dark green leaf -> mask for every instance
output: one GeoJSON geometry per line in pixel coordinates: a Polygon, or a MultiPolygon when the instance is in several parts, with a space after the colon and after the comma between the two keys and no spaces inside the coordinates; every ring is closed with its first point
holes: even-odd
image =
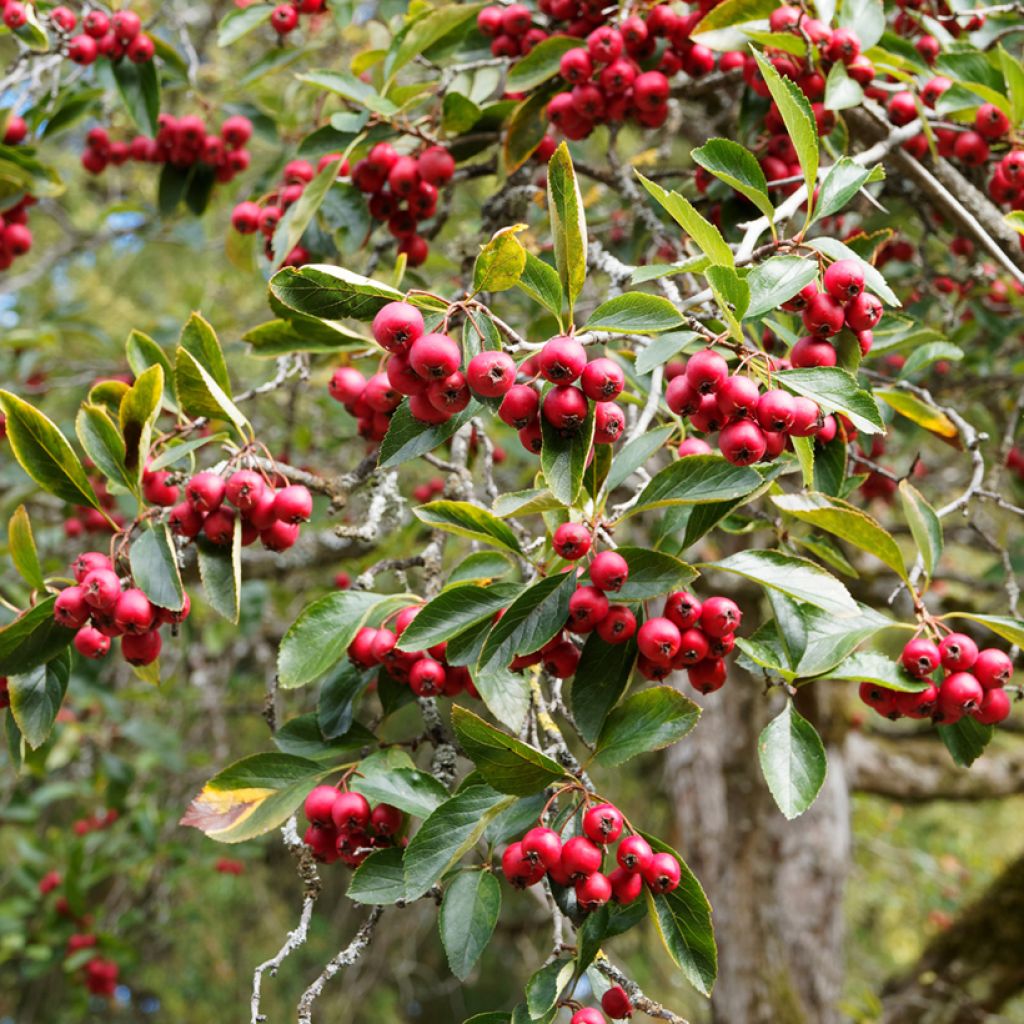
{"type": "Polygon", "coordinates": [[[158,524],[143,530],[131,545],[130,556],[131,571],[136,584],[155,605],[173,611],[180,611],[184,604],[184,591],[179,572],[174,544],[166,525],[158,524]]]}
{"type": "Polygon", "coordinates": [[[394,768],[384,771],[371,771],[364,769],[365,773],[354,777],[350,782],[351,789],[364,795],[373,804],[386,803],[416,817],[425,818],[449,798],[449,794],[443,785],[430,775],[413,769],[394,768]]]}
{"type": "Polygon", "coordinates": [[[397,846],[375,852],[369,855],[353,874],[347,893],[348,898],[357,903],[368,905],[385,905],[397,903],[405,898],[405,881],[403,855],[404,851],[397,846]]]}
{"type": "Polygon", "coordinates": [[[595,759],[602,764],[617,766],[640,754],[662,749],[678,741],[694,727],[700,714],[700,708],[672,687],[658,686],[634,693],[611,711],[602,728],[596,744],[595,759]]]}
{"type": "Polygon", "coordinates": [[[750,301],[745,317],[752,319],[774,310],[796,295],[808,284],[817,279],[818,269],[816,261],[794,256],[776,256],[756,265],[747,276],[746,281],[750,289],[750,301]]]}
{"type": "Polygon", "coordinates": [[[74,630],[66,629],[55,621],[53,611],[56,596],[49,596],[0,629],[0,677],[27,673],[55,657],[70,644],[75,634],[74,630]]]}
{"type": "Polygon", "coordinates": [[[994,734],[994,727],[980,724],[970,716],[965,716],[952,725],[938,726],[937,731],[955,763],[962,768],[970,767],[982,754],[994,734]]]}
{"type": "Polygon", "coordinates": [[[532,50],[513,65],[507,76],[506,87],[510,92],[528,92],[544,82],[558,75],[561,59],[567,51],[586,45],[584,39],[563,35],[553,35],[537,44],[532,50]]]}
{"type": "Polygon", "coordinates": [[[753,153],[735,141],[721,138],[712,138],[701,147],[690,152],[695,162],[749,199],[761,213],[770,218],[773,216],[774,208],[767,191],[767,182],[764,172],[753,153]]]}
{"type": "Polygon", "coordinates": [[[724,501],[744,497],[762,485],[762,477],[754,468],[734,466],[719,455],[695,455],[677,460],[656,475],[644,489],[637,504],[627,514],[632,515],[652,509],[676,505],[689,505],[724,501]]]}
{"type": "Polygon", "coordinates": [[[480,404],[471,400],[469,405],[444,423],[432,425],[416,420],[409,411],[407,402],[403,402],[394,412],[386,435],[380,446],[379,463],[381,468],[391,468],[431,451],[447,440],[482,410],[480,404]]]}
{"type": "Polygon", "coordinates": [[[784,710],[764,728],[760,736],[758,746],[760,764],[765,779],[777,805],[787,819],[798,817],[812,805],[824,782],[827,770],[827,758],[821,739],[812,725],[797,712],[791,700],[787,700],[784,710]]]}
{"type": "Polygon", "coordinates": [[[586,419],[577,430],[566,432],[557,430],[550,424],[545,416],[541,416],[542,435],[541,468],[550,491],[559,501],[568,506],[574,505],[582,489],[584,472],[592,445],[595,426],[594,421],[594,404],[589,403],[586,419]]]}
{"type": "Polygon", "coordinates": [[[718,229],[701,215],[686,198],[674,191],[670,192],[636,172],[642,184],[652,196],[684,230],[713,264],[730,267],[734,266],[734,255],[718,229]]]}
{"type": "Polygon", "coordinates": [[[671,330],[684,324],[684,318],[670,301],[662,297],[640,292],[626,292],[605,301],[594,310],[585,325],[588,331],[628,334],[654,334],[671,330]]]}
{"type": "Polygon", "coordinates": [[[686,587],[698,575],[691,567],[673,556],[661,552],[639,547],[620,547],[617,552],[626,560],[629,570],[628,579],[614,596],[615,600],[624,602],[648,600],[686,587]]]}
{"type": "Polygon", "coordinates": [[[504,548],[515,553],[521,553],[521,548],[517,538],[509,526],[490,512],[468,502],[440,500],[419,507],[414,510],[417,517],[424,523],[447,532],[504,548]]]}
{"type": "Polygon", "coordinates": [[[241,519],[235,519],[232,546],[220,546],[199,537],[195,543],[200,574],[207,600],[218,613],[232,622],[237,623],[240,615],[241,587],[241,519]]]}
{"type": "Polygon", "coordinates": [[[609,713],[626,690],[637,653],[635,639],[619,644],[609,644],[592,632],[586,639],[572,686],[570,702],[574,720],[581,735],[588,743],[595,743],[609,713]]]}
{"type": "Polygon", "coordinates": [[[570,317],[577,297],[582,289],[586,274],[587,229],[582,199],[567,144],[562,142],[549,162],[547,180],[549,214],[554,247],[555,262],[564,293],[568,301],[570,317]]]}
{"type": "Polygon", "coordinates": [[[321,685],[317,709],[317,721],[323,738],[330,740],[347,733],[352,726],[355,702],[367,688],[372,680],[373,673],[359,668],[346,658],[335,667],[321,685]]]}
{"type": "Polygon", "coordinates": [[[857,429],[868,434],[884,433],[884,424],[875,401],[871,394],[859,387],[856,380],[846,371],[838,367],[814,367],[782,371],[775,376],[779,385],[815,401],[825,413],[839,412],[846,416],[857,429]]]}
{"type": "Polygon", "coordinates": [[[499,916],[501,905],[501,885],[489,871],[469,871],[457,874],[445,891],[439,915],[439,932],[452,973],[461,980],[466,979],[489,943],[499,916]]]}
{"type": "Polygon", "coordinates": [[[509,604],[520,588],[514,585],[482,586],[467,584],[447,588],[421,608],[414,620],[404,630],[400,639],[399,649],[412,651],[425,649],[448,640],[465,629],[490,618],[509,604]]]}
{"type": "Polygon", "coordinates": [[[34,749],[40,747],[49,735],[61,706],[68,685],[71,663],[70,653],[65,648],[49,661],[23,674],[16,674],[8,677],[8,686],[11,710],[22,735],[29,746],[34,749]]]}

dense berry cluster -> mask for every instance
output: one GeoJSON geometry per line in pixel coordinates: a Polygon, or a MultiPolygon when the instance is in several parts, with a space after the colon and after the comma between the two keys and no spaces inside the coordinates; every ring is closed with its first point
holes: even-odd
{"type": "Polygon", "coordinates": [[[300,484],[291,484],[277,489],[260,474],[251,470],[237,470],[226,478],[213,471],[200,472],[189,479],[185,486],[185,501],[178,503],[178,488],[170,482],[170,474],[165,471],[144,474],[144,493],[151,503],[171,508],[168,521],[170,528],[177,535],[190,540],[201,534],[214,545],[227,546],[232,545],[236,519],[241,521],[241,545],[248,546],[259,540],[267,550],[280,552],[292,547],[299,538],[301,524],[312,516],[313,500],[308,488],[300,484]]]}
{"type": "Polygon", "coordinates": [[[110,651],[112,638],[120,638],[122,656],[129,663],[138,666],[150,665],[159,657],[162,645],[160,630],[163,625],[177,625],[189,615],[190,603],[186,593],[181,610],[172,610],[155,605],[142,591],[118,575],[110,558],[101,552],[90,551],[80,554],[71,567],[76,583],[63,589],[57,596],[54,606],[54,618],[60,625],[77,631],[73,643],[79,654],[92,659],[102,658],[110,651]]]}
{"type": "Polygon", "coordinates": [[[929,682],[927,688],[914,692],[895,691],[871,682],[861,683],[860,698],[881,715],[893,720],[903,717],[932,720],[940,725],[950,725],[969,715],[982,724],[995,725],[1006,719],[1011,710],[1010,698],[1004,687],[1011,679],[1013,668],[1012,661],[1006,653],[996,648],[979,649],[968,635],[950,632],[938,644],[925,637],[918,637],[906,643],[901,656],[901,664],[914,679],[929,682]],[[936,671],[941,671],[941,678],[935,682],[936,671]]]}
{"type": "Polygon", "coordinates": [[[588,803],[580,818],[580,832],[563,842],[562,833],[543,826],[532,828],[518,841],[507,846],[502,855],[502,870],[508,882],[520,890],[535,885],[547,876],[554,885],[573,889],[580,910],[591,912],[612,901],[622,905],[631,903],[641,895],[645,883],[655,895],[673,892],[681,881],[680,863],[670,853],[655,853],[643,837],[627,828],[622,813],[611,803],[588,803]],[[615,844],[616,867],[606,875],[603,871],[604,859],[615,844]]]}
{"type": "Polygon", "coordinates": [[[405,844],[404,838],[398,838],[404,823],[404,815],[395,807],[383,803],[372,806],[366,798],[359,793],[326,785],[319,785],[309,792],[304,804],[304,812],[310,824],[304,835],[304,841],[317,860],[330,864],[340,859],[349,867],[356,868],[375,850],[405,844]]]}
{"type": "MultiPolygon", "coordinates": [[[[82,66],[91,65],[102,57],[114,62],[125,58],[138,65],[152,61],[156,53],[156,45],[152,37],[142,31],[142,20],[135,11],[128,9],[117,10],[113,15],[95,7],[89,9],[83,14],[80,34],[77,14],[68,7],[61,5],[51,9],[47,16],[50,25],[59,35],[61,51],[71,61],[82,66]]],[[[3,13],[3,22],[14,31],[28,23],[29,5],[16,0],[6,0],[3,13]]]]}
{"type": "Polygon", "coordinates": [[[468,669],[464,666],[449,664],[446,659],[446,643],[442,642],[425,650],[404,650],[401,645],[402,634],[420,611],[420,605],[411,605],[402,609],[378,628],[366,626],[359,630],[348,647],[348,657],[353,664],[365,670],[381,666],[393,680],[408,686],[417,697],[426,697],[442,695],[452,697],[464,692],[474,698],[479,697],[468,669]]]}
{"type": "Polygon", "coordinates": [[[248,168],[251,156],[245,147],[252,134],[252,123],[245,116],[232,116],[224,120],[218,133],[210,132],[203,118],[197,115],[187,115],[177,118],[162,112],[158,119],[158,131],[155,138],[139,135],[128,141],[112,140],[107,129],[99,126],[93,128],[86,134],[86,148],[81,157],[82,166],[92,174],[101,174],[109,165],[120,166],[129,161],[158,164],[169,164],[182,169],[201,163],[212,169],[217,182],[226,183],[248,168]]]}

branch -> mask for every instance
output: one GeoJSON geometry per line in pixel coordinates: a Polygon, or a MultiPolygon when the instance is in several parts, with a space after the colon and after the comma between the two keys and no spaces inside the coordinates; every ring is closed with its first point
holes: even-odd
{"type": "Polygon", "coordinates": [[[297,1024],[311,1024],[313,1003],[320,995],[326,983],[344,968],[357,962],[370,944],[373,938],[377,924],[383,912],[383,907],[377,906],[372,909],[366,919],[349,944],[330,960],[316,980],[304,992],[297,1006],[297,1024]]]}
{"type": "Polygon", "coordinates": [[[602,956],[595,960],[593,965],[595,969],[611,981],[625,989],[634,1008],[651,1017],[666,1021],[670,1024],[688,1024],[687,1020],[646,996],[635,982],[631,980],[618,968],[602,956]]]}

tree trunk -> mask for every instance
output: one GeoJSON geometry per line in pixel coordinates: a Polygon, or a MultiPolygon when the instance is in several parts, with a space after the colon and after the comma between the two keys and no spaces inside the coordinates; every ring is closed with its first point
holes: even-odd
{"type": "MultiPolygon", "coordinates": [[[[727,686],[699,702],[705,707],[699,725],[685,741],[669,749],[666,784],[675,801],[678,848],[702,882],[712,903],[719,950],[719,976],[712,1002],[713,1020],[722,1024],[828,1024],[839,1021],[837,1006],[842,988],[843,890],[850,860],[848,791],[840,751],[830,744],[828,779],[814,806],[800,818],[788,823],[775,805],[758,768],[757,743],[760,730],[779,709],[782,699],[765,700],[762,682],[732,666],[727,686]]],[[[826,709],[801,704],[801,712],[818,726],[828,745],[829,737],[821,722],[826,709]]]]}

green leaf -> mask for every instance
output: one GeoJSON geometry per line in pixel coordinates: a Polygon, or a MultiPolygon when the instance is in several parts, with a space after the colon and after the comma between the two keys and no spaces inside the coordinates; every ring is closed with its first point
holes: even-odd
{"type": "Polygon", "coordinates": [[[120,433],[104,407],[85,402],[81,407],[76,418],[76,434],[87,456],[106,477],[129,490],[138,492],[139,484],[136,474],[130,474],[125,464],[125,445],[120,433]]]}
{"type": "Polygon", "coordinates": [[[241,519],[237,518],[235,524],[231,547],[215,545],[204,538],[198,538],[195,542],[200,576],[208,602],[218,613],[233,623],[237,623],[240,615],[241,601],[241,519]]]}
{"type": "Polygon", "coordinates": [[[605,482],[604,489],[609,495],[622,484],[656,452],[662,448],[674,432],[675,428],[671,425],[650,430],[626,444],[614,455],[612,465],[605,482]]]}
{"type": "Polygon", "coordinates": [[[940,725],[937,729],[939,735],[955,763],[962,768],[970,767],[982,754],[995,732],[994,727],[980,724],[970,716],[965,716],[952,725],[940,725]]]}
{"type": "Polygon", "coordinates": [[[137,65],[129,60],[119,60],[108,63],[112,74],[128,115],[138,128],[154,137],[159,130],[158,119],[160,111],[160,89],[159,78],[154,60],[137,65]]]}
{"type": "Polygon", "coordinates": [[[892,626],[893,622],[865,605],[858,605],[858,613],[855,617],[840,618],[809,605],[799,605],[799,612],[804,624],[806,636],[805,646],[794,673],[801,677],[815,676],[827,672],[843,661],[856,647],[882,630],[892,626]]]}
{"type": "Polygon", "coordinates": [[[452,721],[455,732],[463,749],[489,785],[500,792],[523,796],[539,792],[565,776],[565,772],[557,762],[526,744],[501,732],[467,709],[455,705],[452,710],[452,721]]]}
{"type": "Polygon", "coordinates": [[[904,380],[909,379],[939,361],[961,361],[964,356],[963,350],[957,346],[943,341],[938,341],[927,344],[917,346],[911,351],[899,373],[899,377],[904,380]]]}
{"type": "Polygon", "coordinates": [[[585,41],[579,38],[563,35],[553,35],[538,44],[527,54],[515,63],[509,71],[506,81],[506,90],[514,92],[530,92],[537,86],[559,74],[561,58],[570,50],[586,46],[585,41]]]}
{"type": "Polygon", "coordinates": [[[416,420],[409,411],[407,402],[403,402],[392,415],[388,431],[380,446],[379,459],[380,468],[389,469],[433,450],[451,437],[464,425],[481,412],[481,405],[472,399],[469,405],[444,423],[431,425],[416,420]]]}
{"type": "Polygon", "coordinates": [[[342,267],[315,264],[296,268],[284,268],[274,275],[269,286],[271,296],[288,309],[322,320],[353,319],[370,322],[381,307],[390,302],[405,300],[403,293],[388,285],[364,277],[342,267]]]}
{"type": "Polygon", "coordinates": [[[153,339],[141,331],[133,329],[126,340],[126,358],[133,373],[138,377],[150,367],[158,365],[163,369],[164,389],[163,403],[169,408],[176,409],[170,390],[173,383],[173,368],[169,358],[161,346],[153,339]]]}
{"type": "Polygon", "coordinates": [[[331,771],[315,761],[280,753],[262,753],[243,758],[213,776],[191,802],[179,824],[197,828],[215,841],[227,843],[241,842],[265,833],[283,823],[301,804],[311,788],[331,771]]]}
{"type": "Polygon", "coordinates": [[[776,5],[772,0],[726,0],[707,11],[692,31],[692,36],[708,33],[766,19],[776,5]]]}
{"type": "Polygon", "coordinates": [[[662,297],[640,292],[629,291],[603,302],[592,313],[586,324],[586,330],[622,334],[653,334],[675,329],[684,323],[683,317],[671,302],[662,297]]]}
{"type": "Polygon", "coordinates": [[[759,211],[771,220],[774,213],[774,207],[768,195],[766,177],[754,154],[738,143],[728,139],[712,138],[701,147],[690,152],[695,162],[750,200],[759,211]]]}
{"type": "Polygon", "coordinates": [[[384,905],[393,904],[405,899],[404,851],[398,846],[371,853],[354,872],[346,895],[354,902],[365,905],[384,905]]]}
{"type": "Polygon", "coordinates": [[[698,574],[688,565],[672,555],[646,548],[624,546],[617,549],[617,553],[625,559],[629,568],[628,579],[614,596],[616,601],[625,602],[649,600],[685,588],[698,574]]]}
{"type": "Polygon", "coordinates": [[[652,340],[636,354],[635,370],[638,375],[643,375],[649,373],[656,367],[664,364],[675,355],[690,345],[700,337],[696,332],[688,331],[672,331],[652,340]]]}
{"type": "Polygon", "coordinates": [[[286,319],[276,319],[259,325],[246,332],[242,337],[252,348],[254,357],[272,357],[299,352],[333,353],[355,350],[365,350],[371,348],[371,343],[361,335],[333,322],[308,320],[298,325],[286,319]]]}
{"type": "Polygon", "coordinates": [[[523,491],[507,492],[498,495],[493,504],[493,512],[501,518],[514,517],[518,518],[550,511],[563,511],[564,505],[545,488],[531,488],[523,491]]]}
{"type": "Polygon", "coordinates": [[[467,97],[457,92],[449,92],[444,95],[442,102],[442,126],[446,133],[457,134],[468,132],[481,117],[481,110],[479,106],[467,97]]]}
{"type": "Polygon", "coordinates": [[[1011,121],[1014,126],[1019,125],[1024,119],[1024,65],[1016,58],[999,45],[997,50],[1000,64],[1007,86],[1011,108],[1011,121]]]}
{"type": "Polygon", "coordinates": [[[840,538],[875,556],[904,579],[908,577],[902,554],[894,539],[873,517],[844,501],[818,493],[811,492],[800,494],[774,495],[771,500],[784,513],[840,538]]]}
{"type": "Polygon", "coordinates": [[[806,244],[813,249],[822,253],[833,260],[851,259],[857,262],[865,276],[866,288],[887,305],[899,307],[901,303],[880,272],[872,264],[865,261],[851,248],[839,240],[828,236],[820,236],[808,240],[806,244]]]}
{"type": "Polygon", "coordinates": [[[931,578],[943,551],[943,534],[941,522],[932,507],[916,489],[906,480],[901,480],[899,486],[899,492],[904,514],[919,552],[927,575],[931,578]]]}
{"type": "MultiPolygon", "coordinates": [[[[846,205],[868,181],[876,180],[874,173],[861,167],[844,156],[834,164],[822,184],[814,213],[814,221],[830,216],[842,210],[846,205]]],[[[834,67],[843,67],[840,63],[834,67]]]]}
{"type": "Polygon", "coordinates": [[[776,375],[777,383],[795,393],[812,399],[827,413],[839,412],[846,416],[858,430],[868,434],[884,433],[885,428],[875,400],[870,393],[860,388],[852,375],[838,367],[814,367],[782,371],[776,375]]]}
{"type": "Polygon", "coordinates": [[[501,907],[501,885],[493,874],[487,871],[468,871],[457,874],[445,891],[439,915],[439,927],[440,935],[452,973],[461,980],[466,979],[489,943],[498,919],[501,907]]]}
{"type": "Polygon", "coordinates": [[[431,526],[453,534],[500,547],[515,553],[521,553],[521,547],[514,533],[506,523],[488,511],[468,502],[438,500],[418,507],[414,511],[419,520],[431,526]]]}
{"type": "MultiPolygon", "coordinates": [[[[448,585],[470,582],[477,583],[490,583],[495,579],[507,575],[512,569],[511,561],[500,552],[484,550],[469,554],[454,567],[448,577],[448,585]]],[[[490,589],[494,590],[493,583],[490,589]]]]}
{"type": "Polygon", "coordinates": [[[571,689],[570,703],[577,728],[585,741],[591,744],[596,742],[607,716],[626,690],[637,654],[635,639],[619,644],[608,644],[595,632],[587,636],[571,689]]]}
{"type": "Polygon", "coordinates": [[[867,50],[877,44],[885,31],[885,15],[882,0],[843,0],[840,14],[839,23],[841,27],[854,29],[861,42],[862,50],[867,50]]]}
{"type": "Polygon", "coordinates": [[[507,121],[503,149],[504,162],[506,173],[510,174],[521,167],[534,153],[546,133],[548,126],[546,109],[553,92],[551,88],[545,87],[534,92],[514,109],[507,121]]]}
{"type": "Polygon", "coordinates": [[[392,59],[388,61],[387,74],[393,77],[398,70],[445,37],[476,17],[485,4],[460,4],[456,3],[438,7],[416,20],[402,36],[392,59]]]}
{"type": "Polygon", "coordinates": [[[558,998],[573,977],[574,961],[566,959],[556,959],[539,969],[529,980],[526,987],[527,1008],[531,1018],[535,1019],[540,1018],[553,1009],[558,998]]]}
{"type": "Polygon", "coordinates": [[[376,672],[361,669],[346,658],[335,666],[321,684],[316,713],[318,726],[323,737],[328,740],[344,735],[352,728],[355,702],[366,691],[376,672]]]}
{"type": "Polygon", "coordinates": [[[930,680],[918,680],[913,677],[898,663],[882,654],[874,652],[858,652],[846,658],[828,672],[826,678],[837,681],[870,682],[900,692],[916,692],[927,688],[930,680]]]}
{"type": "Polygon", "coordinates": [[[744,319],[756,318],[774,310],[796,295],[808,284],[817,279],[818,269],[816,261],[794,256],[776,256],[756,265],[745,279],[750,291],[750,300],[744,319]]]}
{"type": "Polygon", "coordinates": [[[653,509],[678,505],[691,505],[724,501],[745,497],[763,484],[760,474],[750,467],[734,466],[719,455],[695,455],[677,460],[655,475],[642,493],[637,504],[626,515],[632,515],[653,509]]]}
{"type": "Polygon", "coordinates": [[[548,310],[561,322],[562,309],[564,299],[561,282],[557,271],[538,257],[527,251],[524,267],[517,286],[532,299],[548,310]]]}
{"type": "Polygon", "coordinates": [[[813,195],[819,167],[819,141],[816,123],[809,101],[796,84],[787,78],[783,78],[770,62],[764,58],[760,52],[753,50],[754,55],[772,98],[775,102],[788,134],[794,145],[807,187],[809,197],[813,195]]]}
{"type": "Polygon", "coordinates": [[[377,741],[373,733],[356,722],[331,739],[326,739],[321,730],[317,713],[308,713],[291,719],[279,727],[273,737],[274,745],[282,752],[314,760],[335,763],[357,757],[366,749],[376,747],[377,741]]]}
{"type": "Polygon", "coordinates": [[[350,789],[360,793],[374,804],[385,803],[416,817],[425,818],[451,796],[443,785],[430,775],[413,769],[392,768],[385,771],[368,771],[350,779],[350,789]]]}
{"type": "Polygon", "coordinates": [[[791,700],[787,700],[784,710],[765,727],[759,738],[758,749],[762,772],[777,805],[787,819],[791,820],[799,816],[812,805],[825,780],[827,769],[827,758],[821,739],[812,725],[797,712],[791,700]]]}
{"type": "Polygon", "coordinates": [[[142,531],[132,544],[130,551],[130,564],[135,583],[156,606],[178,612],[184,606],[184,591],[179,572],[174,544],[166,524],[156,524],[142,531]]]}
{"type": "Polygon", "coordinates": [[[241,438],[247,441],[252,430],[248,420],[207,371],[187,349],[179,347],[176,354],[175,377],[177,401],[183,412],[190,416],[229,421],[236,429],[241,438]]]}
{"type": "Polygon", "coordinates": [[[645,896],[649,910],[664,946],[689,982],[703,995],[710,996],[717,974],[717,954],[711,918],[711,907],[699,882],[676,851],[650,834],[641,833],[655,852],[673,855],[681,867],[680,885],[670,894],[654,896],[645,885],[645,896]]]}
{"type": "Polygon", "coordinates": [[[224,433],[216,433],[169,445],[160,455],[153,458],[149,464],[149,470],[153,472],[169,467],[184,459],[196,451],[210,444],[217,444],[227,439],[228,435],[224,433]]]}
{"type": "Polygon", "coordinates": [[[587,232],[583,203],[567,144],[563,141],[549,161],[547,178],[549,214],[553,241],[555,262],[564,293],[568,301],[570,317],[586,276],[587,232]]]}
{"type": "Polygon", "coordinates": [[[41,412],[28,403],[6,391],[0,390],[0,407],[6,416],[6,430],[12,453],[22,468],[40,487],[64,501],[76,505],[89,505],[97,509],[101,507],[79,459],[59,428],[41,412]]]}
{"type": "Polygon", "coordinates": [[[425,649],[446,641],[469,627],[488,619],[507,606],[519,588],[513,585],[483,586],[466,584],[457,586],[450,586],[422,607],[416,616],[403,632],[398,645],[401,650],[415,651],[425,649]]]}
{"type": "Polygon", "coordinates": [[[16,674],[8,677],[8,687],[11,711],[26,742],[33,749],[39,748],[49,736],[67,690],[71,664],[70,652],[64,649],[49,661],[21,675],[16,674]]]}
{"type": "Polygon", "coordinates": [[[700,714],[700,708],[672,687],[656,686],[633,694],[611,711],[602,728],[596,744],[595,760],[604,765],[618,766],[638,755],[667,747],[675,743],[692,730],[700,714]]]}
{"type": "Polygon", "coordinates": [[[274,232],[272,246],[275,254],[274,269],[278,268],[296,246],[322,206],[338,177],[344,159],[340,156],[317,173],[316,177],[306,185],[297,201],[289,207],[279,222],[274,232]]]}
{"type": "Polygon", "coordinates": [[[278,652],[278,674],[280,686],[288,689],[305,685],[321,676],[345,656],[346,649],[373,609],[382,599],[382,595],[371,592],[350,590],[332,593],[309,604],[289,628],[282,639],[278,652]]]}
{"type": "Polygon", "coordinates": [[[576,431],[560,432],[550,424],[545,416],[541,416],[542,438],[542,449],[540,455],[541,468],[548,487],[553,495],[564,504],[570,507],[574,505],[582,489],[584,472],[592,446],[594,431],[594,404],[589,403],[586,419],[576,431]]]}
{"type": "Polygon", "coordinates": [[[1024,621],[1007,617],[984,615],[962,612],[951,612],[941,616],[942,620],[951,619],[965,619],[983,625],[992,632],[1018,646],[1024,646],[1024,621]]]}
{"type": "Polygon", "coordinates": [[[706,563],[702,567],[739,575],[767,588],[777,590],[799,601],[809,604],[840,617],[857,614],[857,606],[842,583],[823,569],[806,559],[782,554],[778,551],[747,549],[716,562],[706,563]]]}
{"type": "Polygon", "coordinates": [[[158,364],[150,367],[141,373],[122,399],[119,414],[121,431],[125,445],[125,466],[133,475],[134,480],[140,480],[149,453],[153,426],[160,411],[164,388],[163,368],[158,364]]]}
{"type": "Polygon", "coordinates": [[[690,202],[677,192],[668,191],[639,173],[635,172],[648,192],[684,230],[713,264],[730,267],[734,266],[734,254],[717,228],[702,216],[690,202]]]}
{"type": "Polygon", "coordinates": [[[568,618],[570,597],[577,587],[574,573],[563,573],[542,579],[525,589],[511,604],[503,617],[493,625],[483,645],[473,679],[487,707],[497,719],[514,731],[520,728],[529,703],[529,690],[525,680],[507,668],[516,655],[532,653],[538,650],[563,628],[568,618]]]}
{"type": "Polygon", "coordinates": [[[404,862],[407,899],[416,899],[429,889],[477,843],[490,820],[514,802],[514,796],[499,793],[486,784],[472,784],[462,789],[433,812],[424,822],[407,847],[404,862]]]}
{"type": "Polygon", "coordinates": [[[333,93],[351,101],[357,108],[368,110],[386,118],[396,114],[399,108],[392,102],[379,94],[373,86],[350,73],[339,71],[314,71],[306,73],[298,74],[294,77],[299,81],[333,93]]]}
{"type": "Polygon", "coordinates": [[[273,4],[263,3],[258,3],[241,9],[233,9],[221,19],[218,25],[217,46],[222,48],[229,46],[263,24],[268,23],[270,16],[274,9],[273,4]]]}
{"type": "Polygon", "coordinates": [[[19,505],[9,520],[8,531],[8,547],[12,562],[17,572],[32,589],[41,590],[45,587],[45,578],[42,571],[28,513],[24,505],[19,505]]]}
{"type": "MultiPolygon", "coordinates": [[[[863,87],[847,73],[845,66],[842,62],[836,62],[830,70],[826,80],[826,87],[824,99],[825,110],[836,111],[856,107],[862,104],[864,99],[863,87]]],[[[815,209],[815,219],[829,215],[815,209]]],[[[832,212],[840,208],[841,205],[833,208],[832,212]]]]}
{"type": "Polygon", "coordinates": [[[76,632],[59,625],[54,618],[55,596],[49,596],[0,629],[0,676],[9,676],[25,674],[55,657],[72,641],[76,632]]]}
{"type": "Polygon", "coordinates": [[[507,290],[515,286],[522,275],[526,264],[526,251],[516,236],[519,231],[523,230],[523,224],[500,229],[482,248],[476,259],[473,270],[473,292],[495,292],[507,290]]]}

